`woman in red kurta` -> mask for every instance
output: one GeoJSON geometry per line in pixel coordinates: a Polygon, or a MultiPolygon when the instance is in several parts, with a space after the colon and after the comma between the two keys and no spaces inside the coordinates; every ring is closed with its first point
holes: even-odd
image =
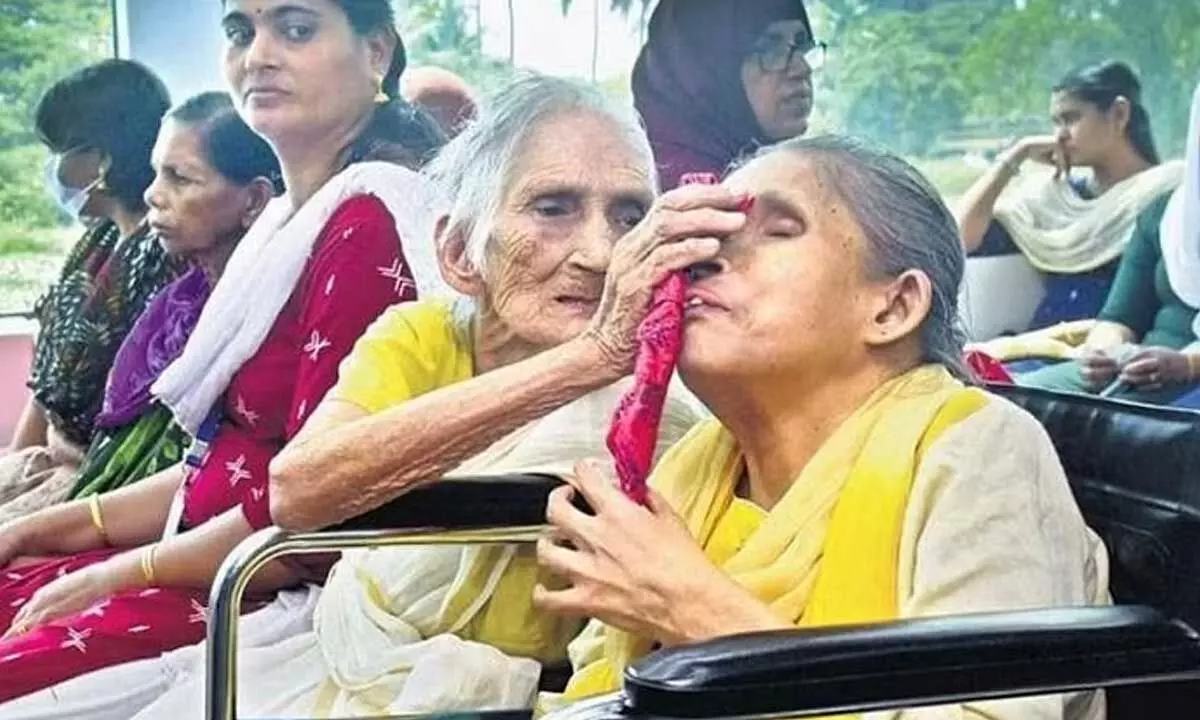
{"type": "MultiPolygon", "coordinates": [[[[269,204],[233,254],[181,356],[160,377],[153,392],[198,439],[184,463],[102,497],[62,504],[0,527],[0,632],[0,701],[15,698],[99,668],[149,657],[203,639],[207,591],[225,555],[255,530],[271,524],[268,467],[273,456],[294,436],[335,380],[339,363],[369,324],[389,305],[412,299],[438,284],[428,271],[433,253],[428,186],[413,170],[439,148],[443,137],[431,120],[395,98],[405,61],[388,0],[324,0],[298,11],[285,0],[224,0],[225,74],[242,119],[269,142],[280,161],[287,193],[269,204]]],[[[303,568],[277,563],[264,568],[250,585],[250,608],[310,577],[303,568]]]]}
{"type": "MultiPolygon", "coordinates": [[[[181,528],[192,529],[237,507],[251,529],[270,526],[267,463],[297,431],[336,379],[338,365],[367,326],[391,303],[415,299],[415,285],[406,270],[393,218],[379,199],[361,194],[343,203],[326,226],[296,290],[257,354],[235,375],[221,403],[221,424],[202,465],[187,476],[181,528]]],[[[100,598],[83,610],[59,618],[27,632],[6,637],[0,645],[0,699],[10,699],[94,669],[153,655],[204,639],[207,588],[141,587],[100,598]]],[[[8,628],[22,606],[51,581],[105,561],[121,562],[121,550],[106,548],[8,567],[0,580],[0,627],[8,628]]]]}

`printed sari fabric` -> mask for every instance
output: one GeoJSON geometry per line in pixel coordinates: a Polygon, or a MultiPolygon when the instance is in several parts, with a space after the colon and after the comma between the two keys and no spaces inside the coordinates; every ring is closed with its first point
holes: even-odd
{"type": "Polygon", "coordinates": [[[202,270],[194,268],[168,286],[153,299],[133,326],[116,354],[100,412],[95,421],[95,435],[69,493],[71,499],[110,491],[149,476],[180,461],[190,437],[175,423],[168,409],[154,402],[150,390],[157,377],[183,350],[210,293],[210,282],[202,270]]]}
{"type": "Polygon", "coordinates": [[[110,368],[121,343],[152,297],[179,274],[179,263],[168,256],[146,223],[124,240],[113,222],[104,221],[90,228],[68,257],[58,280],[34,308],[40,329],[28,384],[37,402],[47,411],[51,423],[71,442],[85,446],[90,442],[110,368]]]}

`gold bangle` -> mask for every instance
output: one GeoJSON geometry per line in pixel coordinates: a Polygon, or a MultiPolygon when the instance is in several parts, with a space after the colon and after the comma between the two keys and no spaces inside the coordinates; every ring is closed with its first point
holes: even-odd
{"type": "Polygon", "coordinates": [[[1200,360],[1200,356],[1192,353],[1184,353],[1187,362],[1188,372],[1188,382],[1195,381],[1200,373],[1200,368],[1197,367],[1197,364],[1200,360]]]}
{"type": "Polygon", "coordinates": [[[110,545],[110,540],[104,522],[100,498],[98,494],[94,494],[89,497],[89,508],[92,521],[102,540],[105,545],[110,545]]]}
{"type": "Polygon", "coordinates": [[[157,543],[149,546],[143,551],[140,560],[141,571],[147,588],[156,586],[156,580],[154,563],[155,555],[158,548],[157,543]]]}

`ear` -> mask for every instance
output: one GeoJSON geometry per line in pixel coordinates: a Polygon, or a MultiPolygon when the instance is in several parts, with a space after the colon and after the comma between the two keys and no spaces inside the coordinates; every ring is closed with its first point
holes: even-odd
{"type": "Polygon", "coordinates": [[[1108,111],[1110,117],[1121,132],[1125,131],[1131,119],[1132,111],[1132,105],[1126,97],[1122,96],[1117,96],[1108,111]]]}
{"type": "Polygon", "coordinates": [[[914,335],[928,316],[932,305],[932,285],[927,275],[920,270],[909,270],[877,289],[873,294],[873,313],[870,318],[866,334],[866,343],[871,346],[882,346],[891,344],[914,335]]]}
{"type": "Polygon", "coordinates": [[[246,188],[245,206],[242,215],[242,226],[247,229],[252,225],[275,194],[275,189],[270,180],[264,177],[259,177],[252,181],[246,188]]]}
{"type": "Polygon", "coordinates": [[[450,231],[448,215],[442,215],[437,222],[435,232],[435,240],[440,271],[448,284],[455,290],[469,297],[482,298],[485,293],[485,286],[481,273],[467,257],[467,240],[460,231],[450,231]]]}
{"type": "Polygon", "coordinates": [[[371,33],[366,39],[369,58],[373,73],[377,79],[384,76],[387,72],[397,47],[398,36],[393,32],[384,30],[371,33]]]}
{"type": "Polygon", "coordinates": [[[94,191],[106,195],[109,189],[108,182],[108,175],[112,167],[112,160],[111,156],[97,151],[98,157],[98,168],[97,173],[98,183],[94,186],[94,191]]]}

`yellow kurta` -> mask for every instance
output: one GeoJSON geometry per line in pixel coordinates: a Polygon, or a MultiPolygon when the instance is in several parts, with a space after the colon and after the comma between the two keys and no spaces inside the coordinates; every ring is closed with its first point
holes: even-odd
{"type": "MultiPolygon", "coordinates": [[[[926,367],[881,389],[828,440],[769,514],[732,495],[743,464],[735,442],[715,421],[696,428],[661,463],[654,477],[661,492],[681,514],[712,560],[789,623],[801,626],[831,625],[962,612],[1105,602],[1106,572],[1104,549],[1084,525],[1047,438],[1037,422],[1008,403],[960,385],[941,370],[926,367]]],[[[577,672],[567,689],[567,700],[614,690],[626,664],[648,650],[649,641],[592,622],[571,647],[577,672]]],[[[1072,713],[1063,713],[1064,699],[986,703],[920,711],[905,718],[1098,718],[1102,708],[1092,695],[1072,699],[1072,713]]]]}

